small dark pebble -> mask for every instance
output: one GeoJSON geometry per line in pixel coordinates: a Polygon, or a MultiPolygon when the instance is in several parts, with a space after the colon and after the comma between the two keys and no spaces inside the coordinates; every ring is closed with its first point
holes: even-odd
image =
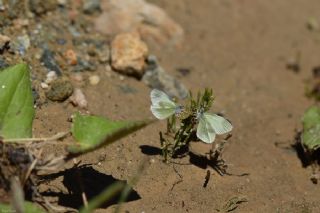
{"type": "Polygon", "coordinates": [[[32,88],[32,94],[34,102],[35,105],[37,101],[38,99],[39,101],[40,96],[36,89],[34,88],[32,88]]]}
{"type": "Polygon", "coordinates": [[[46,48],[43,51],[42,55],[40,59],[40,60],[48,70],[49,71],[54,71],[59,77],[61,74],[61,70],[59,66],[56,62],[54,57],[54,53],[50,50],[46,48]]]}
{"type": "Polygon", "coordinates": [[[46,13],[48,11],[54,10],[58,5],[56,0],[45,0],[47,1],[39,0],[29,0],[29,6],[31,11],[36,14],[39,15],[46,13]]]}
{"type": "Polygon", "coordinates": [[[11,163],[15,165],[17,164],[21,164],[30,163],[30,161],[31,161],[29,156],[26,152],[25,149],[21,148],[18,148],[16,149],[13,148],[8,150],[8,158],[10,162],[11,163]]]}
{"type": "Polygon", "coordinates": [[[4,59],[0,57],[0,70],[5,68],[9,67],[9,64],[6,63],[4,59]]]}
{"type": "Polygon", "coordinates": [[[97,69],[96,65],[91,62],[83,60],[82,59],[78,57],[78,64],[74,67],[73,71],[75,72],[90,71],[95,71],[97,69]]]}
{"type": "Polygon", "coordinates": [[[100,4],[100,0],[84,0],[83,3],[83,12],[87,14],[92,14],[97,11],[101,11],[100,4]]]}
{"type": "Polygon", "coordinates": [[[313,87],[309,95],[314,98],[318,101],[320,101],[320,82],[316,82],[313,87]]]}
{"type": "Polygon", "coordinates": [[[315,66],[317,67],[314,67],[312,71],[313,73],[313,77],[316,78],[320,78],[320,66],[315,66]]]}
{"type": "Polygon", "coordinates": [[[62,102],[71,96],[73,92],[73,87],[69,80],[63,78],[59,78],[51,83],[50,88],[46,93],[46,96],[49,100],[62,102]]]}
{"type": "Polygon", "coordinates": [[[176,68],[176,69],[182,76],[186,76],[190,74],[191,72],[191,68],[176,68]]]}
{"type": "Polygon", "coordinates": [[[300,60],[301,58],[301,52],[299,51],[297,52],[295,57],[288,60],[286,66],[287,69],[292,71],[296,73],[300,72],[301,68],[300,60]]]}
{"type": "Polygon", "coordinates": [[[131,87],[128,85],[118,85],[118,86],[121,92],[122,91],[124,93],[129,94],[133,94],[137,92],[137,90],[136,89],[131,87]]]}
{"type": "Polygon", "coordinates": [[[292,71],[296,73],[300,72],[301,68],[299,63],[295,62],[290,62],[292,63],[287,63],[286,67],[287,69],[292,71]]]}
{"type": "Polygon", "coordinates": [[[61,38],[57,38],[56,40],[57,44],[61,45],[65,45],[66,44],[66,40],[61,38]]]}

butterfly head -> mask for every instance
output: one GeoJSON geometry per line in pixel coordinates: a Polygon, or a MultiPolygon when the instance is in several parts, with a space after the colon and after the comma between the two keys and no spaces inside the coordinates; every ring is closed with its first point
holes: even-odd
{"type": "Polygon", "coordinates": [[[204,112],[204,108],[202,107],[198,109],[195,116],[197,121],[198,120],[199,120],[201,116],[202,116],[204,112]]]}

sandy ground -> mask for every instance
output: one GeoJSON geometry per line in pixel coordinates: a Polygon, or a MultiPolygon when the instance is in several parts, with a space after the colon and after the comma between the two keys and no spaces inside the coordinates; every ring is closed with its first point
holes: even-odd
{"type": "MultiPolygon", "coordinates": [[[[274,145],[280,142],[289,147],[294,143],[295,129],[301,129],[300,118],[304,111],[312,103],[304,95],[305,79],[310,76],[312,67],[319,65],[320,46],[319,42],[320,34],[308,31],[306,21],[311,17],[318,18],[320,5],[318,0],[303,1],[299,0],[201,0],[197,1],[189,0],[157,0],[152,2],[164,8],[185,29],[186,39],[179,49],[159,47],[155,44],[149,44],[152,53],[158,56],[161,64],[167,71],[176,76],[191,90],[195,92],[206,87],[212,88],[216,96],[213,111],[222,112],[232,121],[234,126],[233,137],[227,145],[223,156],[229,165],[228,171],[233,174],[249,173],[245,176],[234,175],[221,177],[210,167],[204,168],[191,163],[188,156],[174,161],[187,165],[163,164],[161,156],[143,153],[140,145],[159,147],[158,131],[165,129],[165,122],[158,122],[110,146],[81,158],[82,163],[95,163],[100,160],[101,164],[93,166],[95,170],[121,180],[130,179],[144,159],[150,162],[134,189],[141,198],[124,204],[121,211],[137,212],[216,212],[233,196],[245,196],[249,201],[239,205],[235,212],[320,212],[320,188],[309,180],[311,169],[303,167],[294,150],[280,148],[274,145]],[[295,56],[300,50],[302,72],[294,73],[286,69],[287,60],[295,56]],[[180,76],[176,68],[191,68],[191,74],[184,77],[180,76]],[[202,187],[208,170],[212,173],[207,188],[202,187]]],[[[149,88],[137,80],[126,77],[123,81],[116,77],[108,77],[103,69],[98,71],[102,81],[96,86],[87,86],[84,91],[88,98],[90,112],[114,119],[139,119],[152,116],[150,109],[149,88]],[[131,93],[123,93],[119,85],[127,85],[135,90],[131,93]]],[[[75,109],[69,105],[59,104],[51,104],[38,111],[35,126],[35,135],[46,135],[62,131],[70,125],[67,119],[75,109]]],[[[194,145],[198,151],[206,152],[210,147],[198,143],[194,145]]],[[[113,212],[114,206],[97,210],[97,212],[113,212]]]]}

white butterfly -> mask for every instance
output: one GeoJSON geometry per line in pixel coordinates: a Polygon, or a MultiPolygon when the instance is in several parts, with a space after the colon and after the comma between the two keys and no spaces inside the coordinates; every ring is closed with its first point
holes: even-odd
{"type": "Polygon", "coordinates": [[[151,111],[155,117],[162,120],[167,118],[174,114],[179,114],[182,110],[182,106],[179,106],[174,102],[170,99],[168,95],[161,91],[156,89],[153,89],[150,94],[151,98],[152,105],[151,106],[151,111]]]}
{"type": "Polygon", "coordinates": [[[199,121],[197,129],[197,137],[201,140],[206,143],[212,143],[215,139],[216,134],[219,134],[218,135],[227,133],[231,131],[233,127],[231,123],[229,121],[222,117],[215,114],[201,112],[200,110],[197,115],[197,120],[199,121]]]}

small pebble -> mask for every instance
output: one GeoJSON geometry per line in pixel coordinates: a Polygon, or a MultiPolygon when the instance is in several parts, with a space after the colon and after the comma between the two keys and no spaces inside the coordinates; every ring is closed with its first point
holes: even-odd
{"type": "Polygon", "coordinates": [[[56,40],[57,44],[61,45],[65,45],[67,42],[65,39],[59,38],[57,39],[56,40]]]}
{"type": "Polygon", "coordinates": [[[30,43],[31,45],[30,39],[28,35],[24,35],[22,36],[18,36],[16,40],[13,44],[13,49],[21,55],[25,55],[26,53],[26,52],[30,46],[30,43]]]}
{"type": "Polygon", "coordinates": [[[1,56],[0,59],[0,70],[5,68],[8,67],[9,67],[9,65],[1,56]]]}
{"type": "Polygon", "coordinates": [[[29,20],[27,19],[22,19],[18,18],[18,19],[13,20],[13,25],[14,23],[15,28],[19,29],[23,27],[25,27],[29,25],[29,20]]]}
{"type": "Polygon", "coordinates": [[[54,55],[56,55],[52,51],[46,48],[44,48],[42,55],[40,59],[40,60],[46,68],[50,71],[55,71],[57,75],[61,75],[61,70],[55,59],[54,55]]]}
{"type": "Polygon", "coordinates": [[[61,6],[65,6],[67,4],[67,0],[57,0],[58,4],[61,6]]]}
{"type": "Polygon", "coordinates": [[[41,56],[41,54],[37,53],[34,55],[35,59],[40,60],[41,56]]]}
{"type": "Polygon", "coordinates": [[[77,63],[77,56],[75,52],[71,49],[68,49],[65,53],[64,55],[70,65],[76,65],[77,63]]]}
{"type": "Polygon", "coordinates": [[[150,159],[150,163],[155,163],[155,161],[152,157],[152,159],[150,159]]]}
{"type": "Polygon", "coordinates": [[[50,88],[45,94],[48,99],[53,101],[57,101],[61,102],[65,100],[71,96],[73,92],[73,87],[71,83],[68,79],[60,78],[61,79],[57,79],[51,83],[50,88]]]}
{"type": "Polygon", "coordinates": [[[40,86],[41,84],[41,88],[46,89],[50,86],[49,85],[43,82],[41,82],[40,86]]]}
{"type": "Polygon", "coordinates": [[[307,22],[307,28],[311,31],[318,31],[320,28],[320,26],[318,20],[314,18],[310,18],[307,22]]]}
{"type": "Polygon", "coordinates": [[[100,11],[100,0],[84,0],[83,3],[83,9],[84,13],[91,14],[97,11],[100,11]]]}
{"type": "Polygon", "coordinates": [[[81,89],[77,88],[76,88],[73,93],[74,94],[70,97],[70,101],[74,106],[78,106],[83,109],[87,109],[88,103],[84,94],[81,89]]]}
{"type": "Polygon", "coordinates": [[[75,65],[73,71],[76,72],[89,71],[93,71],[97,69],[95,68],[97,68],[95,64],[89,61],[84,60],[80,58],[78,58],[78,62],[76,66],[75,65]]]}
{"type": "Polygon", "coordinates": [[[32,12],[38,15],[44,14],[47,13],[47,12],[55,9],[57,5],[57,1],[55,0],[45,0],[47,1],[39,0],[28,0],[29,5],[28,5],[31,11],[32,12]]]}
{"type": "Polygon", "coordinates": [[[4,11],[5,9],[5,7],[3,3],[3,0],[0,0],[0,11],[4,11]]]}
{"type": "Polygon", "coordinates": [[[52,71],[50,71],[49,73],[48,71],[45,82],[47,84],[49,84],[53,81],[57,79],[57,75],[56,72],[52,71]]]}
{"type": "Polygon", "coordinates": [[[76,81],[79,82],[83,82],[83,77],[81,73],[75,73],[71,75],[71,78],[76,81]]]}
{"type": "Polygon", "coordinates": [[[0,34],[0,53],[3,52],[4,49],[7,48],[9,43],[11,39],[7,36],[3,35],[0,34]]]}
{"type": "Polygon", "coordinates": [[[100,64],[101,63],[105,63],[110,61],[110,52],[109,48],[107,48],[103,49],[104,50],[98,52],[98,56],[100,64]]]}
{"type": "Polygon", "coordinates": [[[100,77],[97,75],[93,75],[89,77],[89,83],[92,85],[97,85],[100,81],[100,77]]]}

